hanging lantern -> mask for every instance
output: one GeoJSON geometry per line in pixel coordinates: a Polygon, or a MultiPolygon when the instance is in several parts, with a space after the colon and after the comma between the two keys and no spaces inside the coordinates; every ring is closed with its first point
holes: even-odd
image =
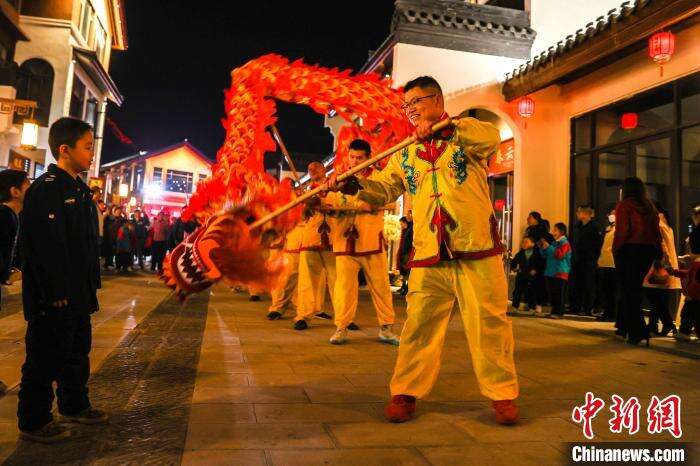
{"type": "Polygon", "coordinates": [[[530,118],[534,113],[534,102],[531,98],[526,96],[521,99],[518,103],[518,111],[519,115],[525,118],[530,118]]]}
{"type": "Polygon", "coordinates": [[[621,128],[625,130],[632,130],[638,126],[638,113],[624,113],[621,117],[621,128]]]}
{"type": "Polygon", "coordinates": [[[649,38],[648,47],[648,51],[649,57],[659,64],[660,70],[660,76],[663,76],[663,64],[669,61],[674,53],[675,45],[675,36],[669,31],[663,31],[654,34],[649,38]]]}
{"type": "Polygon", "coordinates": [[[37,122],[31,119],[28,119],[23,122],[21,135],[20,142],[21,147],[28,150],[35,150],[38,142],[39,127],[37,122]]]}

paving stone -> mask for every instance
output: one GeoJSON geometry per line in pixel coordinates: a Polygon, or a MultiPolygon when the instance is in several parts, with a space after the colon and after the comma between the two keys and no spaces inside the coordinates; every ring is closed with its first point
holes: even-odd
{"type": "Polygon", "coordinates": [[[197,376],[196,383],[197,387],[204,388],[204,387],[211,388],[227,389],[233,387],[244,387],[249,386],[249,375],[244,373],[223,373],[201,372],[197,376]]]}
{"type": "Polygon", "coordinates": [[[384,405],[375,403],[316,403],[258,404],[254,406],[257,423],[296,422],[318,422],[327,423],[350,422],[369,422],[374,421],[383,422],[382,410],[384,405]]]}
{"type": "Polygon", "coordinates": [[[186,451],[183,455],[181,466],[187,466],[203,465],[212,466],[267,466],[264,450],[196,450],[194,451],[186,451]]]}
{"type": "Polygon", "coordinates": [[[256,422],[256,417],[252,404],[234,403],[192,403],[190,413],[189,422],[194,423],[228,423],[245,423],[256,422]]]}
{"type": "Polygon", "coordinates": [[[231,387],[225,390],[219,388],[209,387],[202,387],[196,386],[192,400],[193,403],[273,403],[296,402],[306,403],[309,401],[304,390],[299,387],[231,387]]]}
{"type": "Polygon", "coordinates": [[[318,466],[325,465],[362,466],[423,466],[428,464],[415,450],[402,448],[370,449],[328,450],[285,450],[269,452],[274,466],[318,466]]]}
{"type": "Polygon", "coordinates": [[[561,451],[549,444],[536,442],[510,442],[498,444],[479,444],[456,447],[422,447],[418,449],[433,466],[451,466],[467,464],[497,466],[510,466],[515,465],[522,466],[533,465],[531,466],[566,464],[567,456],[561,451]]]}
{"type": "Polygon", "coordinates": [[[341,387],[321,388],[320,387],[305,387],[304,389],[310,400],[315,403],[326,403],[339,402],[352,403],[375,402],[386,402],[390,397],[388,387],[355,387],[349,386],[341,387]]]}
{"type": "Polygon", "coordinates": [[[567,421],[559,418],[546,418],[540,417],[529,419],[523,419],[515,426],[502,426],[497,424],[493,418],[493,414],[490,410],[478,416],[470,417],[461,417],[452,421],[455,426],[462,429],[477,441],[483,443],[499,443],[536,441],[545,439],[550,442],[556,443],[580,441],[584,440],[578,427],[567,421]]]}
{"type": "Polygon", "coordinates": [[[207,423],[190,423],[185,450],[254,449],[322,448],[333,448],[333,442],[321,424],[255,424],[207,423]]]}
{"type": "Polygon", "coordinates": [[[474,437],[464,430],[444,422],[444,419],[427,416],[420,416],[409,423],[393,424],[385,422],[376,423],[360,423],[330,424],[329,427],[341,447],[370,447],[403,446],[410,445],[415,447],[422,446],[455,445],[469,444],[474,442],[474,437]]]}

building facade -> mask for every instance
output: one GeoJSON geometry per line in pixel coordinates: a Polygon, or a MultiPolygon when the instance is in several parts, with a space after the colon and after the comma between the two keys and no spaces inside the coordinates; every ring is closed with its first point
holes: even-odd
{"type": "Polygon", "coordinates": [[[156,214],[165,208],[171,215],[179,216],[182,209],[188,202],[198,183],[211,176],[212,161],[187,141],[154,151],[149,152],[145,151],[102,165],[100,169],[100,177],[104,182],[104,190],[107,203],[115,204],[127,204],[134,208],[137,206],[144,209],[148,215],[156,214]]]}
{"type": "Polygon", "coordinates": [[[113,0],[22,0],[19,6],[19,25],[30,40],[18,43],[14,57],[20,68],[16,88],[16,98],[37,102],[37,107],[32,116],[39,125],[37,147],[28,149],[20,146],[19,130],[25,117],[15,114],[13,118],[15,130],[8,135],[0,146],[0,166],[23,166],[32,178],[41,174],[47,165],[55,160],[48,149],[48,128],[53,121],[64,116],[74,116],[93,125],[95,133],[95,160],[89,176],[96,176],[100,162],[105,117],[109,102],[120,106],[123,98],[108,72],[112,50],[127,50],[126,24],[123,1],[113,0]]]}
{"type": "Polygon", "coordinates": [[[370,58],[363,71],[375,71],[391,77],[397,87],[420,75],[432,75],[442,84],[449,115],[472,115],[498,125],[504,145],[490,180],[502,237],[510,249],[517,247],[526,227],[527,213],[539,210],[552,224],[561,221],[572,224],[575,205],[592,204],[603,219],[608,206],[616,202],[622,178],[633,175],[639,176],[648,184],[651,196],[669,212],[678,238],[684,237],[689,207],[698,204],[698,141],[700,48],[697,1],[688,0],[588,1],[481,1],[468,4],[459,1],[397,0],[390,36],[370,58]],[[648,56],[647,45],[650,35],[663,30],[675,33],[675,52],[660,74],[659,66],[648,56]],[[633,129],[621,129],[621,116],[626,113],[637,113],[638,126],[633,129]],[[527,118],[517,108],[525,96],[531,99],[535,112],[527,118]]]}

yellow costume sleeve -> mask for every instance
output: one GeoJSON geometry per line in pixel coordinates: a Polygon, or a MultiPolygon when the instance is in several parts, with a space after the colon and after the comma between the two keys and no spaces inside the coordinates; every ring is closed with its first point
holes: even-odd
{"type": "Polygon", "coordinates": [[[460,147],[468,154],[478,159],[487,159],[497,153],[500,142],[500,134],[497,128],[492,124],[487,122],[483,122],[477,119],[469,117],[455,120],[455,125],[457,132],[457,141],[460,147]]]}
{"type": "Polygon", "coordinates": [[[359,182],[363,189],[359,190],[357,198],[375,207],[382,207],[396,200],[405,191],[404,178],[404,173],[400,165],[399,156],[399,152],[391,156],[387,165],[382,171],[375,174],[370,178],[359,178],[359,182]]]}

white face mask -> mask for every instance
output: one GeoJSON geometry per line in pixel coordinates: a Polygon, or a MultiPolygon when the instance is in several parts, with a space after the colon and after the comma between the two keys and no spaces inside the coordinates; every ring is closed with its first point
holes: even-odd
{"type": "Polygon", "coordinates": [[[607,216],[610,224],[615,223],[616,218],[615,214],[611,214],[607,216]]]}

